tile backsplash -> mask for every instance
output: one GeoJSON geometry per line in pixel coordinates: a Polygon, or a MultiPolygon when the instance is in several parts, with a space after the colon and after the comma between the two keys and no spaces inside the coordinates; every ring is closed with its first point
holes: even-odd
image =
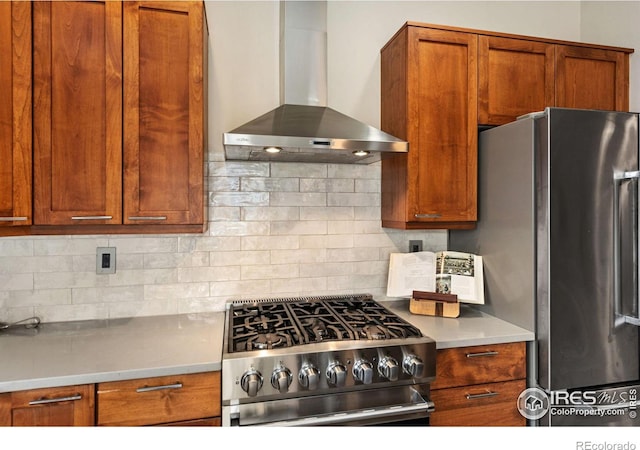
{"type": "Polygon", "coordinates": [[[13,321],[35,314],[48,322],[215,311],[222,311],[227,300],[234,298],[340,294],[365,292],[385,301],[389,253],[408,251],[408,240],[422,239],[426,250],[446,249],[447,231],[405,231],[380,228],[380,163],[365,166],[352,165],[231,162],[213,161],[209,164],[209,227],[203,235],[166,235],[60,236],[0,238],[0,321],[13,321]],[[116,274],[96,274],[96,247],[116,247],[116,274]]]}

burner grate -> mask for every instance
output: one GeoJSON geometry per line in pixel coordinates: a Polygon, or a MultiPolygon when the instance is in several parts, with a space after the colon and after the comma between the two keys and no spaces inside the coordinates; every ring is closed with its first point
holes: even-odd
{"type": "Polygon", "coordinates": [[[351,340],[381,340],[422,336],[419,330],[376,302],[367,294],[345,296],[324,296],[275,299],[234,300],[228,307],[230,320],[229,353],[237,352],[288,347],[314,343],[351,340]]]}

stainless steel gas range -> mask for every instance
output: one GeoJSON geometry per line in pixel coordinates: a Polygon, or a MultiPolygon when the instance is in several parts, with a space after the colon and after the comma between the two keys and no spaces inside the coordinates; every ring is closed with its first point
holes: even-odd
{"type": "Polygon", "coordinates": [[[224,426],[271,425],[281,426],[402,424],[412,422],[428,424],[428,417],[434,406],[429,399],[430,382],[435,378],[436,342],[365,294],[354,295],[273,299],[239,300],[227,304],[222,370],[222,417],[224,426]]]}

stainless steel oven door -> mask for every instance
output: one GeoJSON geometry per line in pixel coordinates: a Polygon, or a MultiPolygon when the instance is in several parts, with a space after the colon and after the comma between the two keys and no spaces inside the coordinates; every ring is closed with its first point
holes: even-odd
{"type": "Polygon", "coordinates": [[[222,412],[223,426],[312,426],[329,425],[333,426],[350,425],[357,426],[391,424],[398,424],[403,421],[412,421],[424,419],[424,425],[428,424],[428,417],[434,409],[433,403],[428,400],[429,385],[397,386],[379,389],[362,390],[325,395],[284,399],[232,405],[223,405],[222,412]]]}

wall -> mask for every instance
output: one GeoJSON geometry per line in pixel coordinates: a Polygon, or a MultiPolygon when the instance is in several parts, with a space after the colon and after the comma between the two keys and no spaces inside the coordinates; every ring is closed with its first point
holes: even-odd
{"type": "MultiPolygon", "coordinates": [[[[210,230],[203,236],[97,236],[0,238],[0,320],[15,320],[37,313],[45,322],[223,310],[226,299],[244,296],[279,296],[358,292],[369,292],[384,300],[389,252],[406,251],[409,239],[423,239],[425,249],[440,249],[446,245],[446,231],[410,232],[382,229],[379,220],[380,165],[356,166],[236,163],[224,161],[221,134],[279,105],[278,76],[278,2],[214,2],[206,2],[210,32],[209,103],[209,141],[210,230]],[[117,274],[95,275],[95,254],[97,246],[117,247],[117,274]]],[[[379,127],[379,49],[406,20],[437,23],[574,40],[580,39],[580,2],[403,2],[329,1],[328,10],[329,106],[379,127]]]]}
{"type": "Polygon", "coordinates": [[[634,1],[617,1],[595,2],[586,1],[581,4],[581,32],[582,40],[589,42],[596,42],[608,45],[633,48],[637,51],[630,56],[630,111],[640,112],[640,34],[636,31],[640,20],[640,2],[634,1]]]}

